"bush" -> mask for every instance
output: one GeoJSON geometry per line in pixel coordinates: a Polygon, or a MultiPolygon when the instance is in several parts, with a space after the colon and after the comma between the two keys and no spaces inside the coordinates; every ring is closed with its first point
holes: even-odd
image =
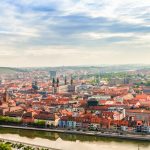
{"type": "Polygon", "coordinates": [[[22,121],[16,118],[5,116],[0,116],[0,123],[7,123],[16,124],[20,124],[21,122],[22,121]]]}
{"type": "Polygon", "coordinates": [[[10,145],[2,143],[0,143],[0,150],[12,150],[10,145]]]}
{"type": "Polygon", "coordinates": [[[38,127],[45,127],[46,121],[42,120],[39,120],[32,123],[29,123],[29,126],[38,127]]]}

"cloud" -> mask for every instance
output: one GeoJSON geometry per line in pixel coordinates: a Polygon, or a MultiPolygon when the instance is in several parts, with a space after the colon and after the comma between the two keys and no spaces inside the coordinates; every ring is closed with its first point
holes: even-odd
{"type": "Polygon", "coordinates": [[[133,53],[136,53],[137,57],[140,62],[145,62],[144,56],[150,55],[149,49],[150,45],[149,41],[150,37],[149,33],[150,31],[150,4],[149,0],[142,1],[140,0],[81,0],[78,1],[74,0],[17,0],[14,1],[10,0],[3,0],[0,4],[0,46],[1,52],[0,56],[1,58],[0,63],[3,64],[12,65],[19,64],[23,66],[28,65],[26,62],[30,62],[31,65],[36,66],[34,65],[61,64],[71,64],[68,62],[73,60],[72,64],[87,64],[91,63],[96,64],[101,63],[126,62],[119,58],[125,55],[130,59],[125,60],[128,62],[137,62],[138,59],[135,59],[133,53]],[[14,60],[10,63],[11,54],[14,60]],[[40,64],[38,63],[38,59],[43,60],[40,64]]]}
{"type": "Polygon", "coordinates": [[[47,56],[51,56],[55,55],[64,57],[69,56],[67,57],[71,56],[71,57],[76,55],[77,56],[81,55],[84,56],[92,56],[96,55],[94,56],[101,55],[108,55],[114,53],[112,54],[116,54],[115,52],[111,50],[103,51],[97,51],[97,49],[89,50],[85,47],[79,47],[77,46],[73,48],[68,46],[49,46],[47,47],[41,47],[37,49],[35,46],[35,48],[27,49],[29,50],[25,51],[25,55],[28,56],[43,56],[43,55],[47,56]]]}
{"type": "Polygon", "coordinates": [[[4,31],[0,31],[0,34],[7,35],[11,36],[10,35],[16,36],[14,35],[19,36],[26,36],[37,37],[39,35],[37,34],[36,33],[27,31],[28,32],[18,32],[4,31]]]}
{"type": "Polygon", "coordinates": [[[68,1],[64,1],[64,6],[63,3],[60,7],[61,12],[62,11],[64,15],[81,14],[92,17],[93,18],[103,17],[107,18],[111,20],[117,21],[125,23],[133,24],[137,24],[147,26],[149,26],[149,24],[146,20],[146,18],[148,19],[149,12],[150,8],[150,3],[149,1],[145,1],[141,2],[140,0],[121,0],[123,1],[117,0],[104,0],[98,1],[100,0],[88,1],[83,0],[75,3],[68,1]]]}
{"type": "Polygon", "coordinates": [[[94,40],[99,39],[104,39],[117,37],[120,38],[125,38],[134,37],[135,34],[133,33],[116,33],[104,32],[100,33],[94,32],[89,32],[85,33],[78,35],[83,38],[92,39],[94,40]]]}
{"type": "Polygon", "coordinates": [[[0,57],[11,56],[16,56],[17,55],[15,51],[11,50],[8,51],[4,50],[0,50],[0,57]]]}

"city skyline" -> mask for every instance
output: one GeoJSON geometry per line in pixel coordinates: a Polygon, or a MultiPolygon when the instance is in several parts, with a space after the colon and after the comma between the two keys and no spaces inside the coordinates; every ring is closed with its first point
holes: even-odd
{"type": "Polygon", "coordinates": [[[36,0],[14,0],[16,1],[8,0],[4,0],[0,2],[0,11],[1,9],[0,18],[0,66],[20,67],[39,66],[60,66],[89,65],[112,64],[150,64],[150,50],[149,52],[150,44],[149,40],[150,38],[150,1],[132,0],[92,0],[94,1],[86,0],[42,0],[44,1],[36,0]]]}

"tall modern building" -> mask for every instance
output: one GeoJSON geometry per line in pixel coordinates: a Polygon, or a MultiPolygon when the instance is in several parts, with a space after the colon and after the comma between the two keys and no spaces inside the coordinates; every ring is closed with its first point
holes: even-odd
{"type": "Polygon", "coordinates": [[[50,76],[50,80],[51,79],[55,78],[56,80],[57,72],[53,70],[54,71],[49,71],[50,76]]]}

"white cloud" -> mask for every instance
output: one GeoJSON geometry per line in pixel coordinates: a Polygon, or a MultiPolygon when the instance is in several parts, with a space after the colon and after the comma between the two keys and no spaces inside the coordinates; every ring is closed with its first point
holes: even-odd
{"type": "Polygon", "coordinates": [[[86,32],[88,33],[84,33],[77,35],[79,38],[83,38],[95,40],[100,39],[115,38],[115,37],[120,38],[128,38],[133,37],[136,35],[133,33],[118,33],[104,32],[98,33],[100,32],[86,32]]]}
{"type": "Polygon", "coordinates": [[[150,35],[148,32],[150,25],[149,17],[150,15],[150,1],[148,0],[141,1],[141,0],[82,0],[77,1],[73,0],[15,0],[16,3],[20,4],[21,9],[18,10],[19,5],[17,6],[13,3],[7,3],[3,0],[0,4],[0,25],[0,63],[4,65],[6,63],[11,65],[18,64],[22,66],[31,65],[43,65],[56,64],[60,65],[67,64],[71,65],[80,64],[116,63],[122,63],[129,62],[127,63],[141,62],[145,62],[149,55],[150,41],[149,43],[150,35]],[[124,38],[126,40],[112,43],[106,40],[109,38],[124,38]],[[54,12],[41,11],[45,7],[54,7],[54,12]],[[110,27],[119,22],[123,28],[123,30],[116,26],[115,31],[110,27]],[[81,19],[81,24],[69,16],[80,17],[74,19],[81,19]],[[38,8],[43,7],[40,11],[31,10],[33,6],[38,8]],[[108,42],[100,44],[99,40],[104,41],[103,40],[108,42]],[[102,23],[100,17],[105,18],[102,23]],[[104,27],[101,29],[101,23],[104,27]],[[85,22],[89,19],[89,23],[85,22]],[[125,54],[126,58],[122,58],[125,54]],[[89,43],[86,43],[88,38],[89,43]],[[131,30],[135,27],[134,31],[131,30]],[[138,28],[136,32],[136,27],[138,28]],[[137,55],[135,59],[135,54],[137,55]]]}
{"type": "Polygon", "coordinates": [[[149,47],[150,49],[150,44],[149,40],[150,38],[150,34],[148,33],[136,33],[132,34],[135,35],[131,38],[129,39],[131,40],[123,41],[119,41],[115,43],[114,44],[114,45],[118,45],[126,47],[127,45],[132,47],[133,50],[133,48],[136,49],[137,48],[144,52],[146,49],[147,51],[149,47]]]}
{"type": "Polygon", "coordinates": [[[60,9],[63,13],[64,15],[77,14],[81,14],[95,18],[99,17],[103,17],[107,18],[111,20],[118,21],[131,24],[137,24],[147,26],[149,26],[149,22],[145,20],[150,14],[150,1],[148,0],[143,1],[139,0],[97,0],[93,0],[92,2],[88,0],[81,0],[75,3],[65,0],[63,0],[62,5],[60,5],[60,9]],[[145,15],[144,17],[140,15],[145,15]]]}
{"type": "Polygon", "coordinates": [[[7,50],[0,50],[0,57],[1,57],[5,56],[3,57],[8,56],[16,56],[16,54],[17,56],[16,51],[10,50],[5,51],[7,50]]]}
{"type": "Polygon", "coordinates": [[[73,46],[54,46],[42,47],[38,48],[35,46],[36,47],[32,47],[32,48],[25,51],[25,55],[27,56],[31,55],[29,56],[51,56],[55,55],[64,56],[81,56],[79,55],[84,56],[105,55],[105,56],[111,54],[115,54],[113,55],[117,54],[115,52],[111,50],[101,51],[97,50],[100,48],[90,48],[90,49],[86,47],[83,47],[79,46],[81,47],[76,46],[72,47],[73,46]]]}
{"type": "Polygon", "coordinates": [[[14,35],[19,36],[23,36],[34,37],[38,37],[39,36],[36,32],[34,33],[35,32],[30,32],[30,31],[26,29],[27,31],[28,32],[23,31],[25,32],[18,32],[4,31],[0,31],[0,34],[8,35],[12,36],[10,35],[13,35],[16,36],[14,35]]]}

